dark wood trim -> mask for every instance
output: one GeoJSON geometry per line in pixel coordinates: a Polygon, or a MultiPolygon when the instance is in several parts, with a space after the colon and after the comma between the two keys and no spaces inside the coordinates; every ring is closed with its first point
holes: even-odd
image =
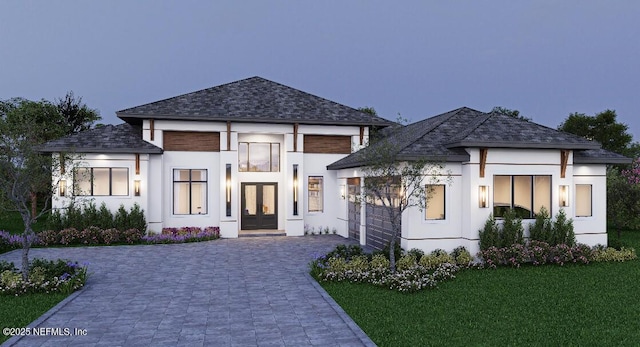
{"type": "Polygon", "coordinates": [[[150,140],[153,141],[154,141],[154,135],[155,131],[154,126],[154,119],[150,119],[149,121],[150,129],[150,140]]]}
{"type": "Polygon", "coordinates": [[[488,149],[486,148],[481,148],[480,151],[480,165],[479,172],[480,178],[484,178],[485,176],[486,161],[487,159],[488,149]]]}
{"type": "Polygon", "coordinates": [[[565,178],[566,176],[566,169],[568,164],[569,154],[569,150],[561,150],[561,172],[560,174],[561,178],[565,178]]]}
{"type": "Polygon", "coordinates": [[[351,154],[351,136],[341,135],[304,135],[304,153],[316,153],[339,154],[351,154]]]}
{"type": "Polygon", "coordinates": [[[294,123],[293,126],[293,152],[297,152],[298,134],[298,123],[294,123]]]}
{"type": "Polygon", "coordinates": [[[347,178],[347,184],[350,185],[355,185],[360,186],[360,178],[358,177],[354,177],[356,178],[347,178]]]}
{"type": "Polygon", "coordinates": [[[135,154],[135,175],[140,175],[140,154],[135,154]]]}
{"type": "Polygon", "coordinates": [[[163,140],[163,149],[166,151],[195,151],[218,152],[220,151],[220,132],[203,132],[181,131],[164,131],[163,140]]]}
{"type": "Polygon", "coordinates": [[[65,158],[64,153],[60,152],[59,154],[60,166],[60,172],[61,174],[65,174],[66,170],[65,165],[65,158]]]}
{"type": "Polygon", "coordinates": [[[362,146],[364,143],[364,136],[365,128],[364,126],[360,126],[359,143],[362,146]]]}
{"type": "Polygon", "coordinates": [[[227,121],[227,133],[226,150],[229,151],[231,150],[231,122],[229,121],[227,121]]]}

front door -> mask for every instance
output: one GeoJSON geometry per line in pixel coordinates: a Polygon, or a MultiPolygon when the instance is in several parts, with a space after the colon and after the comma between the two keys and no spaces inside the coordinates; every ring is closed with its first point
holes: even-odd
{"type": "Polygon", "coordinates": [[[241,183],[241,209],[242,213],[241,222],[241,230],[268,229],[277,229],[277,183],[241,183]]]}

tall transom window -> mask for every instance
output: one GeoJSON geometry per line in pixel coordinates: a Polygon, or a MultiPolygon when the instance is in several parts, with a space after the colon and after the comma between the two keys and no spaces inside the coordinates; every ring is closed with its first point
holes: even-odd
{"type": "Polygon", "coordinates": [[[241,172],[279,172],[280,150],[280,143],[240,142],[238,146],[238,170],[241,172]]]}

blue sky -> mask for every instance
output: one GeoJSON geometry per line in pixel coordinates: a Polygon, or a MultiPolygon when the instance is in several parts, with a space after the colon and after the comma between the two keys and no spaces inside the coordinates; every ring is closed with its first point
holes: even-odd
{"type": "Polygon", "coordinates": [[[91,107],[99,110],[105,123],[119,123],[114,111],[257,75],[354,107],[372,106],[383,116],[394,120],[398,113],[414,122],[465,105],[485,112],[498,105],[517,110],[537,122],[554,128],[573,111],[592,115],[606,109],[616,109],[619,121],[628,124],[636,142],[640,137],[640,1],[271,1],[1,1],[0,5],[0,98],[57,99],[71,89],[91,107]]]}

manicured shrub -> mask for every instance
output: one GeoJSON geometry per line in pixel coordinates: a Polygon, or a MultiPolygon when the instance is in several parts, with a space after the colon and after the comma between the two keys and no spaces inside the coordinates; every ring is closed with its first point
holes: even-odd
{"type": "Polygon", "coordinates": [[[423,255],[424,257],[424,251],[423,251],[420,249],[414,248],[407,251],[407,255],[413,255],[415,258],[418,263],[422,257],[423,255]]]}
{"type": "Polygon", "coordinates": [[[82,244],[88,244],[92,245],[99,244],[103,242],[102,231],[101,229],[95,226],[91,226],[84,229],[80,232],[78,239],[76,242],[82,244]]]}
{"type": "Polygon", "coordinates": [[[147,225],[145,216],[143,211],[137,203],[134,203],[133,207],[130,210],[128,217],[128,228],[138,229],[144,233],[147,229],[147,225]]]}
{"type": "Polygon", "coordinates": [[[10,266],[4,266],[0,275],[0,294],[5,295],[20,295],[34,293],[44,293],[57,292],[70,293],[82,287],[86,283],[87,273],[87,264],[81,266],[76,262],[71,262],[67,260],[61,260],[53,261],[41,259],[33,259],[30,265],[30,272],[29,281],[26,282],[22,280],[22,276],[15,268],[11,262],[10,266]]]}
{"type": "Polygon", "coordinates": [[[114,219],[113,215],[104,202],[103,202],[100,207],[98,211],[97,221],[95,225],[99,227],[104,230],[109,229],[114,227],[114,219]]]}
{"type": "Polygon", "coordinates": [[[102,239],[104,244],[108,245],[121,242],[121,232],[114,228],[108,228],[110,229],[103,230],[102,233],[102,239]]]}
{"type": "Polygon", "coordinates": [[[100,227],[97,225],[99,221],[99,212],[94,202],[90,202],[83,206],[82,216],[84,228],[91,227],[100,227]]]}
{"type": "Polygon", "coordinates": [[[494,217],[492,213],[485,223],[484,227],[479,231],[480,247],[481,250],[485,250],[491,247],[499,247],[501,243],[499,230],[494,217]]]}
{"type": "Polygon", "coordinates": [[[565,244],[571,246],[575,245],[575,237],[573,225],[573,221],[571,219],[567,219],[565,212],[561,209],[555,217],[552,227],[552,236],[553,234],[551,245],[565,244]]]}
{"type": "Polygon", "coordinates": [[[125,206],[121,204],[118,209],[114,216],[114,227],[119,230],[124,231],[128,229],[129,229],[130,224],[129,223],[129,215],[128,211],[123,207],[125,206]]]}
{"type": "Polygon", "coordinates": [[[82,209],[74,203],[72,202],[67,208],[64,214],[63,225],[64,229],[75,228],[79,229],[83,229],[85,226],[82,215],[82,209]]]}
{"type": "Polygon", "coordinates": [[[542,207],[539,212],[536,216],[534,224],[530,226],[529,230],[530,236],[530,240],[533,240],[547,243],[548,245],[551,241],[552,229],[552,223],[549,214],[548,210],[544,207],[542,207]]]}
{"type": "Polygon", "coordinates": [[[473,262],[473,258],[468,250],[463,246],[459,246],[452,251],[451,255],[457,265],[460,266],[466,267],[468,266],[473,262]]]}
{"type": "Polygon", "coordinates": [[[522,219],[518,217],[517,213],[514,209],[510,209],[504,214],[504,218],[501,230],[500,231],[500,243],[501,247],[509,247],[515,244],[523,244],[523,232],[522,219]]]}
{"type": "Polygon", "coordinates": [[[597,262],[602,262],[615,261],[622,262],[637,259],[636,251],[632,248],[624,248],[624,247],[619,250],[611,247],[603,248],[605,247],[595,247],[593,254],[593,260],[597,262]]]}
{"type": "Polygon", "coordinates": [[[416,256],[407,254],[398,259],[396,266],[397,271],[402,271],[411,269],[417,266],[416,256]]]}
{"type": "Polygon", "coordinates": [[[56,209],[52,210],[47,220],[46,224],[48,229],[53,230],[61,230],[65,228],[64,221],[65,223],[64,218],[59,209],[56,209]]]}

